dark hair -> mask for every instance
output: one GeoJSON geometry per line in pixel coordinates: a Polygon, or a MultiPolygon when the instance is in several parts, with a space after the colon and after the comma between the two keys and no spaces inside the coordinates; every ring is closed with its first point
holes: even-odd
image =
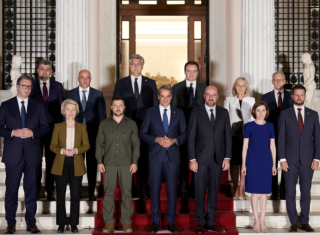
{"type": "Polygon", "coordinates": [[[169,90],[172,95],[172,89],[171,85],[162,85],[158,90],[158,95],[160,95],[160,90],[162,89],[169,90]]]}
{"type": "Polygon", "coordinates": [[[294,91],[299,89],[303,89],[305,92],[306,94],[306,90],[304,86],[300,84],[298,84],[294,86],[292,90],[292,94],[294,94],[294,91]]]}
{"type": "Polygon", "coordinates": [[[256,114],[255,112],[258,107],[262,105],[264,105],[266,109],[266,114],[265,118],[266,120],[269,115],[269,109],[267,103],[263,101],[258,101],[253,105],[251,113],[254,119],[256,119],[256,114]]]}
{"type": "Polygon", "coordinates": [[[21,75],[17,80],[17,84],[21,84],[19,83],[24,79],[29,80],[32,84],[33,79],[29,76],[25,75],[21,75]]]}
{"type": "Polygon", "coordinates": [[[125,102],[122,96],[115,96],[112,98],[111,105],[113,105],[113,101],[116,100],[122,100],[125,104],[125,102]]]}
{"type": "Polygon", "coordinates": [[[52,63],[48,60],[44,59],[40,61],[39,64],[38,68],[42,65],[50,65],[51,70],[52,68],[52,63]]]}
{"type": "Polygon", "coordinates": [[[193,61],[188,61],[185,65],[184,67],[184,71],[186,71],[186,67],[189,65],[196,65],[197,67],[198,72],[199,70],[199,66],[197,62],[193,61]]]}

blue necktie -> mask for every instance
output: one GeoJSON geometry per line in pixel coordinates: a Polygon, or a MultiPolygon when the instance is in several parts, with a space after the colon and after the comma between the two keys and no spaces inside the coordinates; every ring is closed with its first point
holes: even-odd
{"type": "Polygon", "coordinates": [[[22,103],[21,108],[21,113],[22,125],[24,129],[25,125],[26,112],[24,104],[25,101],[21,101],[21,105],[22,103]]]}
{"type": "Polygon", "coordinates": [[[191,106],[193,102],[194,93],[193,90],[193,83],[190,83],[189,96],[191,106]]]}
{"type": "Polygon", "coordinates": [[[168,124],[169,126],[168,122],[168,118],[167,113],[166,114],[167,109],[164,109],[163,120],[163,125],[167,135],[168,129],[168,124]]]}
{"type": "MultiPolygon", "coordinates": [[[[86,95],[85,97],[86,89],[85,91],[81,91],[83,92],[82,101],[82,108],[83,112],[85,112],[86,104],[86,95]]],[[[83,124],[86,124],[86,121],[84,116],[83,120],[83,124]]]]}

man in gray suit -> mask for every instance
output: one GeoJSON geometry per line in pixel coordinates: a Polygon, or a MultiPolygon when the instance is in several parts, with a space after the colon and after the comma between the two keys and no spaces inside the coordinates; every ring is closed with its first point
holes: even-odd
{"type": "Polygon", "coordinates": [[[286,192],[286,201],[287,211],[291,224],[289,232],[297,232],[297,228],[298,216],[296,208],[296,185],[299,177],[299,182],[301,194],[300,204],[301,208],[300,218],[302,227],[300,228],[308,232],[314,232],[313,228],[309,225],[309,217],[311,196],[310,193],[312,182],[313,172],[319,167],[320,151],[320,135],[319,118],[318,113],[304,106],[304,101],[306,97],[306,91],[303,85],[296,85],[292,91],[293,95],[292,96],[294,103],[293,107],[283,110],[280,115],[278,125],[278,151],[281,167],[284,173],[286,192]]]}

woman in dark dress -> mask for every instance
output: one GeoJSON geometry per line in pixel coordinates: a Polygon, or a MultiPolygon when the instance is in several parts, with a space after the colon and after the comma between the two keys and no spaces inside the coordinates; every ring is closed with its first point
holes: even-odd
{"type": "Polygon", "coordinates": [[[267,194],[270,194],[272,190],[272,175],[276,175],[277,170],[275,166],[276,156],[275,136],[273,124],[265,121],[269,113],[268,105],[263,101],[257,101],[252,108],[252,114],[255,119],[255,121],[245,124],[244,129],[243,155],[243,160],[241,172],[245,177],[245,192],[251,193],[251,203],[254,216],[254,232],[268,232],[265,222],[265,216],[267,201],[267,194]],[[260,221],[259,218],[259,205],[260,204],[260,221]],[[260,194],[260,203],[257,202],[260,194]]]}

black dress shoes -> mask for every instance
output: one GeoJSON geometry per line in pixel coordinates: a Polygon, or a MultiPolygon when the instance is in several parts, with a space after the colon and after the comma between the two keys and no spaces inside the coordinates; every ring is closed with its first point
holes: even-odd
{"type": "Polygon", "coordinates": [[[196,230],[196,234],[203,234],[204,232],[204,226],[197,226],[196,230]]]}
{"type": "Polygon", "coordinates": [[[178,233],[178,229],[176,228],[175,224],[168,224],[168,230],[172,233],[178,233]]]}
{"type": "Polygon", "coordinates": [[[72,233],[78,233],[78,229],[76,225],[71,225],[71,229],[72,233]]]}
{"type": "Polygon", "coordinates": [[[139,193],[140,200],[145,201],[147,201],[149,199],[146,193],[139,193]]]}
{"type": "Polygon", "coordinates": [[[56,201],[56,197],[52,195],[52,196],[47,197],[47,201],[56,201]]]}
{"type": "Polygon", "coordinates": [[[292,224],[290,227],[289,232],[297,232],[297,224],[292,224]]]}
{"type": "Polygon", "coordinates": [[[95,195],[91,195],[91,197],[90,195],[88,201],[96,201],[97,199],[95,195]]]}
{"type": "Polygon", "coordinates": [[[63,225],[59,225],[57,232],[58,233],[64,233],[64,230],[65,226],[63,225]]]}
{"type": "Polygon", "coordinates": [[[314,232],[314,229],[308,224],[302,224],[302,225],[301,229],[306,231],[307,232],[314,232]]]}
{"type": "Polygon", "coordinates": [[[152,224],[152,226],[150,230],[150,233],[157,233],[159,229],[159,224],[152,224]]]}
{"type": "Polygon", "coordinates": [[[15,225],[8,225],[5,231],[5,234],[14,234],[15,230],[16,232],[15,225]]]}
{"type": "Polygon", "coordinates": [[[31,224],[27,226],[27,230],[28,232],[36,234],[37,233],[41,233],[41,232],[36,225],[37,224],[31,224]]]}

